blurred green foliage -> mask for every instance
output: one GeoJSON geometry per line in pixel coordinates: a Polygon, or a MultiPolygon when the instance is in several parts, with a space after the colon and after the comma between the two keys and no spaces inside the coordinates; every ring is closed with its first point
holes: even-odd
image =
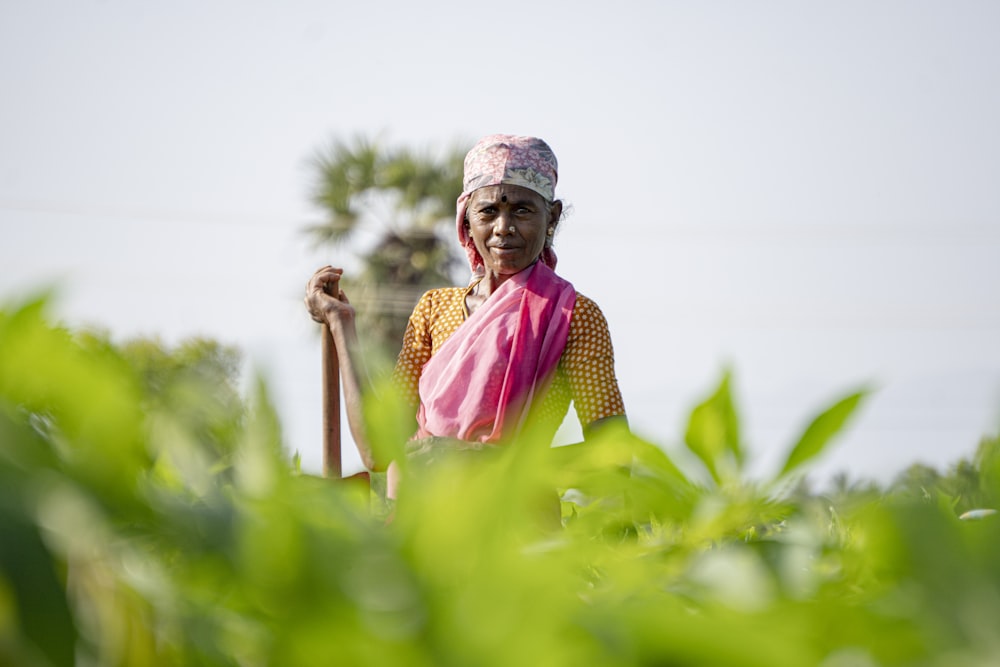
{"type": "MultiPolygon", "coordinates": [[[[456,453],[419,469],[407,469],[392,521],[373,509],[368,489],[300,474],[282,446],[279,424],[262,382],[245,398],[234,388],[238,354],[208,341],[191,341],[171,350],[151,340],[114,345],[101,336],[69,332],[51,324],[43,300],[0,311],[0,665],[566,665],[935,665],[993,665],[1000,654],[1000,517],[959,521],[965,509],[997,506],[1000,492],[1000,440],[984,438],[973,460],[960,462],[945,474],[914,466],[886,490],[840,478],[829,493],[811,493],[803,475],[866,397],[858,391],[818,412],[771,479],[751,480],[729,373],[693,411],[684,439],[700,470],[682,470],[661,448],[623,430],[604,429],[588,444],[552,449],[529,440],[493,453],[456,453]]],[[[380,438],[399,440],[403,420],[385,397],[368,407],[380,438]]]]}

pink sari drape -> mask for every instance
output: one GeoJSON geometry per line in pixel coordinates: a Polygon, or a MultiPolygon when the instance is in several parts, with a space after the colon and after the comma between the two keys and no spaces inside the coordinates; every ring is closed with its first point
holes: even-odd
{"type": "Polygon", "coordinates": [[[535,397],[544,392],[565,348],[576,295],[574,287],[539,261],[532,266],[509,278],[469,317],[425,365],[419,383],[420,402],[417,437],[444,436],[471,442],[493,443],[516,434],[522,427],[535,397]]]}

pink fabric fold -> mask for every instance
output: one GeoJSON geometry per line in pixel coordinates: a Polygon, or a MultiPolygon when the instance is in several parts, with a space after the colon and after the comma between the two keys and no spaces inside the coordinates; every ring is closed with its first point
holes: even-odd
{"type": "Polygon", "coordinates": [[[576,294],[572,284],[558,276],[545,264],[537,261],[533,266],[507,279],[440,348],[424,367],[419,384],[420,402],[417,437],[442,436],[473,442],[499,442],[515,435],[523,427],[533,399],[546,389],[566,345],[576,294]]]}

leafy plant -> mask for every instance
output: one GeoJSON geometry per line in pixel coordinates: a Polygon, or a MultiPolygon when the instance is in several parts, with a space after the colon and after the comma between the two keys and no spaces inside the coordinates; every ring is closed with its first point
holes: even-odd
{"type": "MultiPolygon", "coordinates": [[[[929,481],[928,494],[888,493],[843,479],[826,495],[812,494],[801,480],[863,400],[863,391],[818,412],[771,479],[752,480],[728,372],[706,400],[693,409],[684,445],[696,454],[696,469],[684,470],[663,449],[623,430],[603,429],[595,440],[579,447],[550,448],[529,438],[508,449],[446,456],[427,467],[408,466],[393,520],[371,511],[368,497],[349,484],[298,473],[282,446],[280,427],[262,381],[246,397],[233,396],[226,349],[204,341],[169,350],[146,340],[138,349],[52,325],[41,299],[0,311],[0,665],[992,665],[998,653],[994,619],[1000,617],[1000,520],[960,521],[956,510],[965,502],[995,503],[1000,440],[985,438],[970,464],[976,482],[950,497],[950,478],[973,480],[964,466],[929,481]]],[[[396,449],[402,421],[389,399],[378,403],[386,420],[375,436],[396,449]]]]}

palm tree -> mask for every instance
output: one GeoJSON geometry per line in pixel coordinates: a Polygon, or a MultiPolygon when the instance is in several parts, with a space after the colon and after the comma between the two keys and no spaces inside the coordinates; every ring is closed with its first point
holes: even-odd
{"type": "Polygon", "coordinates": [[[349,291],[372,351],[385,356],[397,352],[410,311],[425,289],[454,283],[454,274],[460,265],[453,230],[456,197],[460,194],[464,154],[457,146],[438,154],[385,144],[358,136],[350,141],[335,140],[328,148],[317,153],[312,162],[317,178],[312,201],[325,212],[325,221],[306,229],[316,244],[340,247],[351,245],[362,264],[357,274],[345,278],[345,291],[349,291]],[[374,232],[374,240],[369,236],[365,244],[364,232],[374,232]]]}

